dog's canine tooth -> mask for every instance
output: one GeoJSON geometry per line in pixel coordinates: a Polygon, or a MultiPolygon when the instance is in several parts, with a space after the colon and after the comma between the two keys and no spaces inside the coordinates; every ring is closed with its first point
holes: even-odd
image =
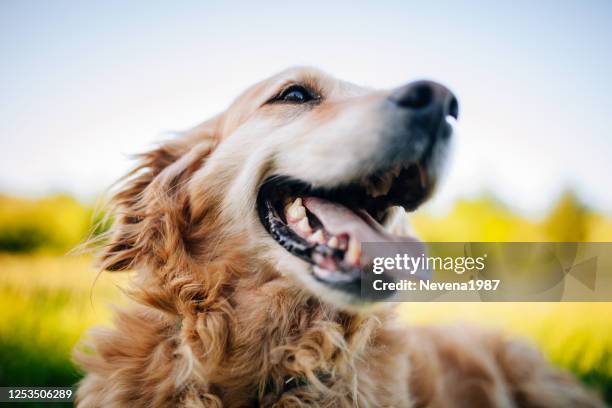
{"type": "Polygon", "coordinates": [[[338,248],[339,246],[339,242],[337,237],[333,236],[329,239],[329,240],[327,245],[332,248],[338,248]]]}
{"type": "Polygon", "coordinates": [[[302,199],[298,197],[286,209],[286,213],[289,218],[294,221],[298,221],[306,217],[306,210],[302,203],[302,199]]]}
{"type": "Polygon", "coordinates": [[[304,217],[298,222],[297,227],[299,230],[303,232],[308,234],[312,233],[312,229],[310,225],[307,217],[304,217]]]}
{"type": "Polygon", "coordinates": [[[352,237],[349,238],[348,248],[345,257],[345,261],[353,265],[359,265],[360,261],[361,251],[361,246],[358,240],[352,237]]]}
{"type": "Polygon", "coordinates": [[[325,239],[323,233],[324,232],[320,229],[316,231],[313,234],[308,237],[308,241],[317,243],[322,244],[326,243],[325,242],[325,239]]]}

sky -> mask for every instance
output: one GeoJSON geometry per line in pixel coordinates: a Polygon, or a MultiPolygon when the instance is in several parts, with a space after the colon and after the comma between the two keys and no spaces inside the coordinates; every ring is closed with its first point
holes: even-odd
{"type": "Polygon", "coordinates": [[[69,1],[1,0],[0,11],[0,191],[31,196],[64,191],[86,199],[99,194],[133,165],[129,155],[144,151],[174,131],[187,129],[224,109],[245,87],[291,65],[315,65],[342,79],[377,88],[394,87],[415,79],[432,79],[448,85],[460,99],[460,113],[453,153],[445,178],[430,208],[447,209],[457,198],[493,194],[512,207],[532,214],[546,210],[565,188],[574,188],[588,205],[612,213],[612,75],[612,1],[415,2],[349,2],[111,1],[69,1]]]}

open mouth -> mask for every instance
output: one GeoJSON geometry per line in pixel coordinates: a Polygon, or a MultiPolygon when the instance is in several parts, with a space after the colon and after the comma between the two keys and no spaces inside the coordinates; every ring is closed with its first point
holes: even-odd
{"type": "Polygon", "coordinates": [[[403,164],[380,171],[346,186],[330,189],[313,188],[309,183],[281,176],[271,177],[264,181],[258,193],[257,206],[260,219],[268,233],[282,246],[293,255],[309,263],[313,277],[331,287],[353,293],[360,293],[362,272],[369,262],[362,254],[362,242],[415,242],[414,238],[394,235],[387,232],[382,225],[390,207],[400,206],[409,211],[416,209],[430,195],[434,182],[429,178],[426,167],[420,163],[403,164]]]}

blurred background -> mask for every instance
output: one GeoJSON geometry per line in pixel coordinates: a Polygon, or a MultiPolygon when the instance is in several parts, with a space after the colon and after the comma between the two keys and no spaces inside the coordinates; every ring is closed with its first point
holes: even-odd
{"type": "MultiPolygon", "coordinates": [[[[126,302],[119,289],[129,280],[127,274],[97,274],[88,255],[65,255],[87,237],[107,227],[97,224],[105,211],[97,206],[109,185],[133,166],[128,154],[142,152],[174,131],[189,128],[221,110],[245,87],[291,65],[314,65],[346,80],[373,87],[391,87],[422,77],[446,83],[460,98],[460,116],[452,159],[437,196],[412,218],[414,227],[424,240],[442,241],[612,241],[612,190],[610,186],[612,143],[608,129],[612,128],[612,3],[608,1],[422,2],[331,2],[273,3],[245,2],[63,1],[1,0],[0,9],[0,201],[0,386],[70,385],[81,377],[70,361],[70,350],[90,325],[111,323],[108,304],[126,302]]],[[[607,303],[436,304],[402,305],[402,317],[411,322],[469,321],[498,327],[536,343],[557,364],[569,369],[612,400],[612,305],[607,303]]]]}

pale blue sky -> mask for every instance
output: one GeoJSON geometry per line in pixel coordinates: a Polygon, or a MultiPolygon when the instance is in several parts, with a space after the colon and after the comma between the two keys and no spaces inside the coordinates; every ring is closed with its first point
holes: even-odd
{"type": "Polygon", "coordinates": [[[285,67],[298,64],[316,65],[346,80],[376,87],[391,87],[416,78],[433,78],[450,86],[460,98],[461,114],[454,155],[448,175],[432,207],[444,208],[456,198],[490,190],[515,207],[534,213],[546,209],[564,187],[574,186],[593,207],[612,211],[612,77],[612,1],[442,2],[265,2],[151,1],[66,1],[0,0],[0,190],[31,195],[64,190],[87,198],[103,190],[131,165],[126,155],[144,150],[154,142],[167,137],[164,132],[184,129],[223,109],[244,87],[285,67]]]}

